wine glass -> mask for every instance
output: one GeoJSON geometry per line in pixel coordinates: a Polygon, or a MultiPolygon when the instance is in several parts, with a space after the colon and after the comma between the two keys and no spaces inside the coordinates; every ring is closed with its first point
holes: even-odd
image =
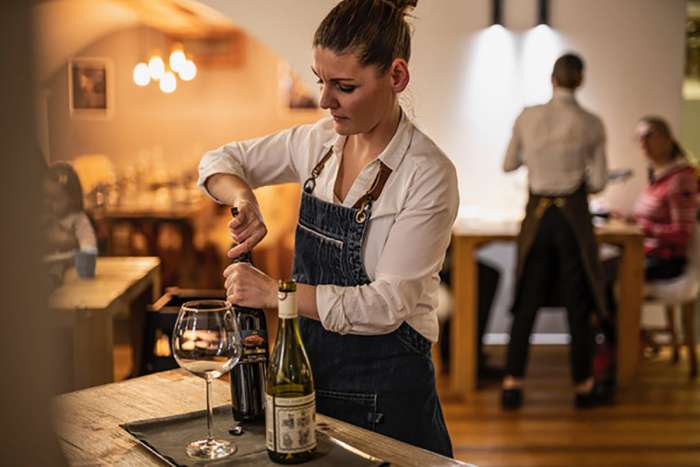
{"type": "Polygon", "coordinates": [[[187,454],[193,458],[210,460],[224,458],[234,453],[237,447],[229,441],[214,439],[212,432],[213,414],[211,403],[211,389],[212,381],[230,370],[238,361],[242,352],[242,344],[238,324],[231,307],[225,300],[198,300],[187,302],[182,305],[177,318],[172,338],[173,354],[178,364],[189,372],[206,380],[207,420],[208,438],[189,443],[186,448],[187,454]]]}

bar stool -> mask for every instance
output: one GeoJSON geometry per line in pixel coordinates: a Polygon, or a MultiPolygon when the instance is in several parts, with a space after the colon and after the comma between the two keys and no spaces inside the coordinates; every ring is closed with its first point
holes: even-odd
{"type": "Polygon", "coordinates": [[[666,318],[666,326],[658,329],[645,330],[650,337],[658,333],[670,335],[674,363],[679,362],[679,344],[676,331],[675,309],[680,306],[681,312],[684,342],[687,347],[691,378],[697,377],[698,370],[695,328],[696,301],[700,288],[700,224],[696,224],[688,249],[688,262],[685,272],[679,277],[672,279],[647,282],[644,287],[645,304],[658,304],[664,306],[666,318]]]}

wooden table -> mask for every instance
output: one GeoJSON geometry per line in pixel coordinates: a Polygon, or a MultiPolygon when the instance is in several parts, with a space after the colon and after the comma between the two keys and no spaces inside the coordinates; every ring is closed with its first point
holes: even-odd
{"type": "Polygon", "coordinates": [[[49,299],[50,308],[58,312],[59,332],[66,335],[69,358],[72,362],[72,389],[77,389],[113,381],[113,316],[118,313],[131,313],[130,308],[140,296],[146,294],[147,301],[153,302],[159,297],[161,288],[160,261],[157,257],[97,257],[96,274],[94,278],[79,278],[74,268],[69,269],[65,275],[63,284],[52,293],[49,299]]]}
{"type": "MultiPolygon", "coordinates": [[[[451,321],[450,370],[450,391],[455,395],[470,397],[477,390],[477,325],[478,281],[475,255],[478,248],[492,241],[515,241],[519,230],[519,223],[514,222],[489,225],[470,225],[458,222],[453,229],[452,281],[454,293],[454,313],[451,321]]],[[[618,336],[617,373],[618,383],[623,386],[631,382],[638,364],[639,352],[640,315],[642,302],[644,253],[643,248],[643,234],[636,226],[613,221],[595,228],[598,242],[622,247],[622,256],[618,274],[618,299],[617,322],[618,336]]]]}
{"type": "MultiPolygon", "coordinates": [[[[205,380],[191,376],[183,370],[174,370],[57,396],[54,402],[58,437],[70,463],[76,465],[163,465],[156,457],[140,445],[125,431],[118,426],[122,423],[151,418],[172,416],[205,408],[205,380]]],[[[319,414],[316,419],[318,429],[369,454],[379,457],[397,466],[464,466],[468,465],[319,414]]],[[[230,403],[230,392],[228,383],[218,380],[213,383],[213,402],[215,406],[230,403]]]]}

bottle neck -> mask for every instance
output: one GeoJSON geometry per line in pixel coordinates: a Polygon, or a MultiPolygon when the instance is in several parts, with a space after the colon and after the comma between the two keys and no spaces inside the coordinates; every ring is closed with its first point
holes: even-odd
{"type": "Polygon", "coordinates": [[[293,292],[280,292],[278,296],[278,315],[280,320],[290,319],[294,319],[298,316],[296,300],[296,294],[293,292]]]}
{"type": "Polygon", "coordinates": [[[232,260],[232,263],[247,263],[252,264],[252,260],[251,253],[249,252],[245,252],[240,255],[232,260]]]}
{"type": "Polygon", "coordinates": [[[298,321],[296,317],[292,318],[279,318],[278,325],[277,342],[294,342],[301,339],[300,334],[298,321]]]}

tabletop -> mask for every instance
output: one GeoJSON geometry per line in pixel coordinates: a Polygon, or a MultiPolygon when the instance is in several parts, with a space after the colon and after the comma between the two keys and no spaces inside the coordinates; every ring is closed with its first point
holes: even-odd
{"type": "MultiPolygon", "coordinates": [[[[505,240],[516,238],[520,228],[520,220],[480,221],[463,219],[459,219],[454,223],[453,232],[454,236],[477,237],[500,237],[505,240]]],[[[609,238],[611,239],[619,237],[639,237],[644,236],[640,228],[636,225],[618,220],[610,220],[605,222],[595,225],[594,229],[597,237],[604,241],[609,238]]]]}
{"type": "MultiPolygon", "coordinates": [[[[190,375],[183,370],[179,369],[64,394],[55,398],[53,406],[58,437],[69,462],[73,465],[162,465],[161,461],[135,441],[119,424],[156,417],[166,417],[204,409],[205,400],[205,381],[190,375]]],[[[343,422],[318,414],[316,428],[331,436],[371,455],[381,458],[395,466],[421,467],[428,466],[465,466],[469,465],[343,422]]],[[[230,403],[229,383],[216,379],[213,385],[213,406],[230,403]]]]}
{"type": "Polygon", "coordinates": [[[74,268],[69,269],[66,273],[61,286],[54,290],[49,298],[50,308],[57,310],[87,310],[92,311],[107,310],[120,299],[128,299],[127,295],[141,283],[147,281],[150,275],[156,272],[160,264],[159,257],[97,257],[95,278],[79,278],[74,268]]]}

